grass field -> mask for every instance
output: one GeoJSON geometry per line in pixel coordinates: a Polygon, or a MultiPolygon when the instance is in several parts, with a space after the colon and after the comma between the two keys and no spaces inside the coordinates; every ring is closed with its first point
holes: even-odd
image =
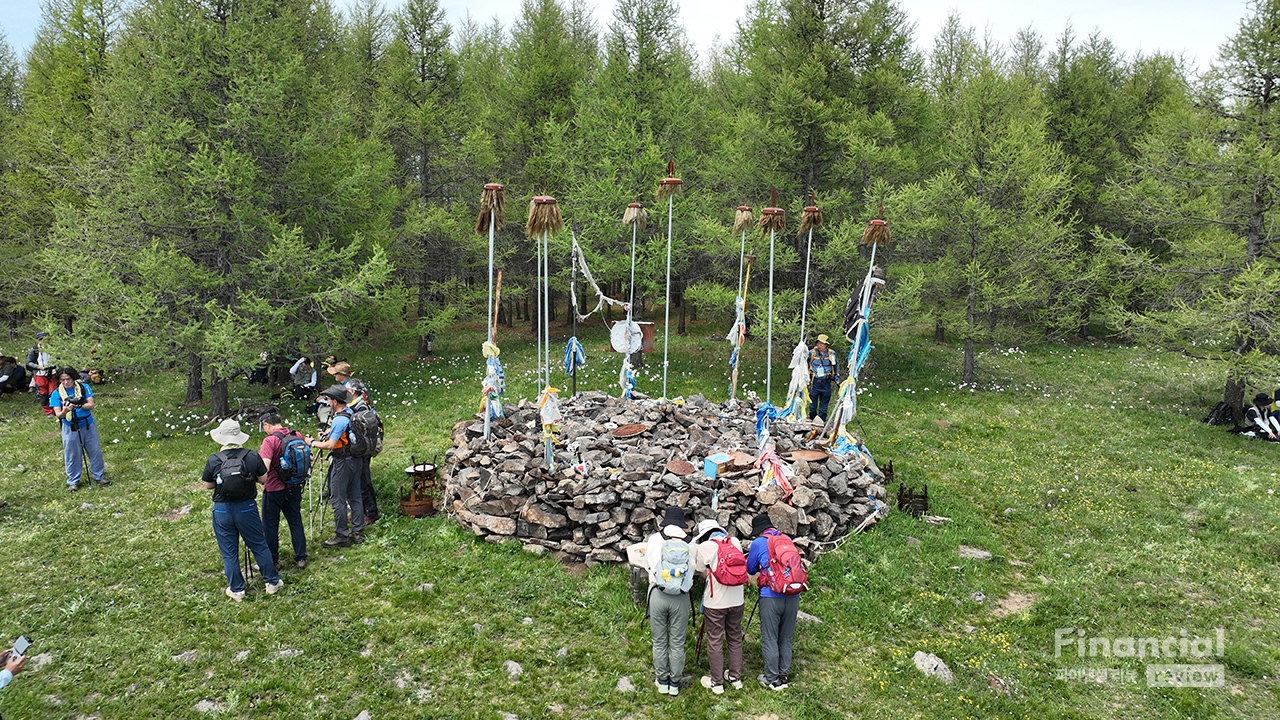
{"type": "MultiPolygon", "coordinates": [[[[179,408],[184,380],[176,375],[123,376],[95,390],[111,487],[65,492],[57,429],[27,396],[0,400],[0,544],[7,559],[0,571],[0,636],[32,635],[39,658],[0,695],[5,718],[352,718],[365,709],[374,718],[626,717],[631,718],[1277,718],[1280,624],[1274,590],[1280,548],[1276,470],[1280,447],[1236,437],[1197,422],[1214,402],[1222,377],[1209,363],[1100,342],[992,349],[981,354],[980,388],[957,388],[961,353],[915,329],[879,331],[858,416],[870,450],[909,484],[928,483],[935,513],[951,519],[937,527],[898,513],[819,560],[800,607],[823,621],[798,630],[791,690],[777,694],[754,685],[716,697],[695,686],[674,699],[656,694],[650,675],[648,628],[642,610],[631,604],[621,567],[573,571],[510,546],[481,543],[444,517],[410,521],[393,513],[408,460],[444,453],[450,428],[478,404],[481,329],[463,328],[438,342],[437,358],[405,360],[406,348],[387,348],[351,356],[388,424],[387,448],[372,464],[384,514],[363,546],[333,550],[312,546],[310,568],[284,571],[284,593],[266,597],[259,578],[242,605],[228,602],[209,519],[210,496],[198,487],[198,473],[215,446],[196,426],[201,409],[179,408]],[[1055,658],[1055,628],[1083,628],[1089,637],[1210,636],[1223,627],[1225,688],[1148,688],[1142,658],[1077,657],[1073,644],[1055,658]],[[957,677],[951,686],[926,678],[911,663],[917,649],[943,657],[957,677]],[[1116,671],[1105,682],[1061,676],[1079,670],[1116,671]],[[989,562],[961,559],[960,544],[990,551],[989,562]],[[1009,697],[989,687],[988,672],[1008,683],[1009,697]],[[510,659],[525,671],[513,681],[503,667],[510,659]],[[638,691],[614,689],[626,675],[638,691]]],[[[693,324],[689,336],[672,338],[672,395],[701,392],[717,402],[725,397],[727,347],[721,326],[693,324]]],[[[532,345],[510,331],[500,338],[509,378],[508,401],[533,394],[532,345]]],[[[607,337],[598,325],[584,339],[590,359],[579,388],[614,388],[619,358],[602,352],[607,337]]],[[[746,350],[747,379],[762,390],[762,342],[746,350]]],[[[775,402],[785,391],[789,342],[781,342],[774,370],[775,402]]],[[[759,635],[753,626],[746,647],[748,677],[760,672],[759,635]]],[[[640,389],[658,395],[657,357],[642,374],[640,389]]],[[[239,384],[231,395],[262,400],[265,392],[239,384]]],[[[695,681],[705,670],[705,659],[686,668],[695,681]]],[[[563,336],[551,353],[559,363],[563,336]]]]}

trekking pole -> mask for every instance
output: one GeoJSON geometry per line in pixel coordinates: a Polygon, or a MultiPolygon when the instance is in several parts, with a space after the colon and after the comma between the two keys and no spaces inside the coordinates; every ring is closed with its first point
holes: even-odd
{"type": "Polygon", "coordinates": [[[702,650],[705,630],[705,624],[706,620],[704,607],[702,616],[702,620],[699,627],[695,651],[695,662],[699,662],[702,650]]]}
{"type": "Polygon", "coordinates": [[[749,627],[751,622],[756,612],[759,602],[759,596],[757,595],[750,614],[747,619],[746,623],[744,624],[743,628],[744,636],[749,627]]]}

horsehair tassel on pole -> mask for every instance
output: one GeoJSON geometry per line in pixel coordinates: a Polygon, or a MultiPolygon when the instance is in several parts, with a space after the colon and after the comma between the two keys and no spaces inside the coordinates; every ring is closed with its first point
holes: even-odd
{"type": "Polygon", "coordinates": [[[646,229],[648,220],[647,211],[641,203],[635,202],[629,204],[622,218],[622,224],[637,227],[642,230],[646,229]]]}
{"type": "Polygon", "coordinates": [[[737,207],[735,217],[733,228],[733,234],[743,233],[748,228],[754,224],[754,220],[751,206],[742,205],[737,207]]]}
{"type": "Polygon", "coordinates": [[[662,399],[667,399],[668,357],[671,281],[671,259],[673,224],[673,205],[674,195],[681,194],[683,181],[678,178],[674,177],[675,169],[674,161],[668,161],[668,176],[661,180],[656,194],[659,200],[668,199],[668,235],[666,265],[666,290],[664,306],[663,389],[662,399]]]}
{"type": "Polygon", "coordinates": [[[804,342],[807,311],[807,299],[810,273],[813,230],[822,226],[823,222],[822,212],[816,204],[816,194],[811,188],[810,205],[803,209],[800,235],[807,233],[807,240],[805,258],[805,272],[802,299],[802,308],[800,332],[800,342],[804,342]]]}
{"type": "Polygon", "coordinates": [[[480,203],[480,208],[476,223],[475,230],[476,234],[485,234],[493,229],[500,230],[504,227],[505,194],[503,185],[498,183],[487,183],[483,188],[480,203]]]}
{"type": "Polygon", "coordinates": [[[484,186],[481,197],[479,214],[476,225],[477,234],[488,233],[488,269],[489,303],[487,314],[490,319],[488,327],[488,341],[492,343],[494,339],[496,323],[494,284],[494,261],[495,231],[501,229],[504,223],[504,186],[498,183],[489,183],[484,186]]]}
{"type": "Polygon", "coordinates": [[[527,236],[538,242],[541,265],[539,269],[541,304],[542,306],[539,319],[540,351],[538,362],[543,374],[544,384],[549,385],[549,329],[548,325],[549,311],[547,304],[549,297],[549,278],[548,274],[549,234],[561,230],[564,225],[556,199],[550,196],[539,195],[531,198],[526,230],[527,236]]]}
{"type": "Polygon", "coordinates": [[[766,404],[771,406],[772,327],[773,321],[773,306],[774,284],[775,242],[776,232],[785,231],[785,211],[781,208],[776,206],[777,200],[777,192],[776,187],[771,189],[771,206],[763,209],[759,224],[762,231],[768,230],[769,236],[770,253],[769,272],[769,284],[767,318],[766,400],[766,404]]]}
{"type": "Polygon", "coordinates": [[[880,203],[878,217],[870,221],[864,232],[862,240],[862,245],[867,246],[873,246],[879,244],[888,244],[890,237],[889,227],[887,223],[883,218],[883,203],[880,203]]]}

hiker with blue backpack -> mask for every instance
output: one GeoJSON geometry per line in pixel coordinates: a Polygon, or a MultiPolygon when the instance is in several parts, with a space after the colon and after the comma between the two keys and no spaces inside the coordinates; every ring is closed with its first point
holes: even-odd
{"type": "Polygon", "coordinates": [[[261,444],[259,454],[267,467],[263,488],[262,517],[265,538],[276,566],[280,567],[279,538],[280,515],[284,515],[289,528],[296,568],[305,568],[307,564],[306,537],[301,508],[303,488],[309,477],[312,464],[311,450],[300,433],[286,427],[278,411],[270,410],[260,417],[260,429],[267,434],[261,444]]]}
{"type": "Polygon", "coordinates": [[[761,644],[765,670],[757,679],[762,685],[773,690],[787,690],[792,660],[792,642],[798,613],[799,595],[808,588],[806,566],[792,539],[777,530],[769,516],[763,513],[752,520],[752,534],[754,538],[747,556],[747,572],[756,576],[759,588],[758,606],[760,617],[761,644]]]}
{"type": "Polygon", "coordinates": [[[744,590],[749,581],[744,554],[737,540],[729,536],[727,531],[713,519],[703,519],[698,525],[694,548],[694,570],[706,574],[706,584],[702,601],[703,621],[700,637],[705,633],[708,651],[709,675],[701,677],[701,684],[715,694],[723,694],[726,683],[736,689],[742,689],[743,656],[743,630],[744,590]],[[724,652],[727,643],[729,672],[725,672],[724,652]]]}
{"type": "Polygon", "coordinates": [[[673,506],[667,506],[657,532],[646,541],[645,552],[649,570],[648,604],[656,685],[660,694],[678,696],[685,663],[685,644],[690,614],[690,591],[693,579],[692,550],[687,540],[688,534],[683,509],[673,506]]]}

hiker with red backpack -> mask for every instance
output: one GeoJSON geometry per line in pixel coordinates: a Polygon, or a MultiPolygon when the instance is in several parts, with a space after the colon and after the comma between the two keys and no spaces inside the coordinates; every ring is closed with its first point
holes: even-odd
{"type": "Polygon", "coordinates": [[[688,542],[687,525],[682,508],[670,506],[665,509],[659,528],[646,542],[645,555],[649,569],[648,611],[652,638],[652,652],[656,678],[655,683],[660,694],[678,696],[685,663],[685,644],[690,614],[690,591],[693,579],[692,550],[688,542]]]}
{"type": "Polygon", "coordinates": [[[745,557],[737,540],[729,536],[726,530],[713,519],[705,519],[699,522],[695,538],[694,569],[706,575],[706,585],[702,602],[703,612],[703,629],[707,642],[710,675],[701,677],[701,684],[715,694],[722,694],[726,684],[741,690],[744,590],[749,580],[745,557]],[[724,652],[726,640],[729,660],[727,674],[724,665],[724,652]]]}
{"type": "Polygon", "coordinates": [[[800,593],[807,590],[807,572],[804,562],[791,538],[777,530],[769,516],[762,514],[752,520],[752,534],[756,536],[750,547],[747,557],[747,572],[758,577],[761,643],[765,672],[757,677],[760,683],[773,690],[785,690],[789,684],[789,676],[792,660],[792,642],[797,618],[800,593]]]}
{"type": "Polygon", "coordinates": [[[301,508],[303,488],[311,471],[311,451],[302,435],[286,426],[277,410],[269,410],[259,418],[260,429],[266,433],[258,453],[268,468],[263,486],[262,519],[265,538],[277,568],[280,566],[279,547],[279,533],[280,517],[283,513],[288,524],[296,568],[305,568],[307,564],[306,537],[301,508]]]}

